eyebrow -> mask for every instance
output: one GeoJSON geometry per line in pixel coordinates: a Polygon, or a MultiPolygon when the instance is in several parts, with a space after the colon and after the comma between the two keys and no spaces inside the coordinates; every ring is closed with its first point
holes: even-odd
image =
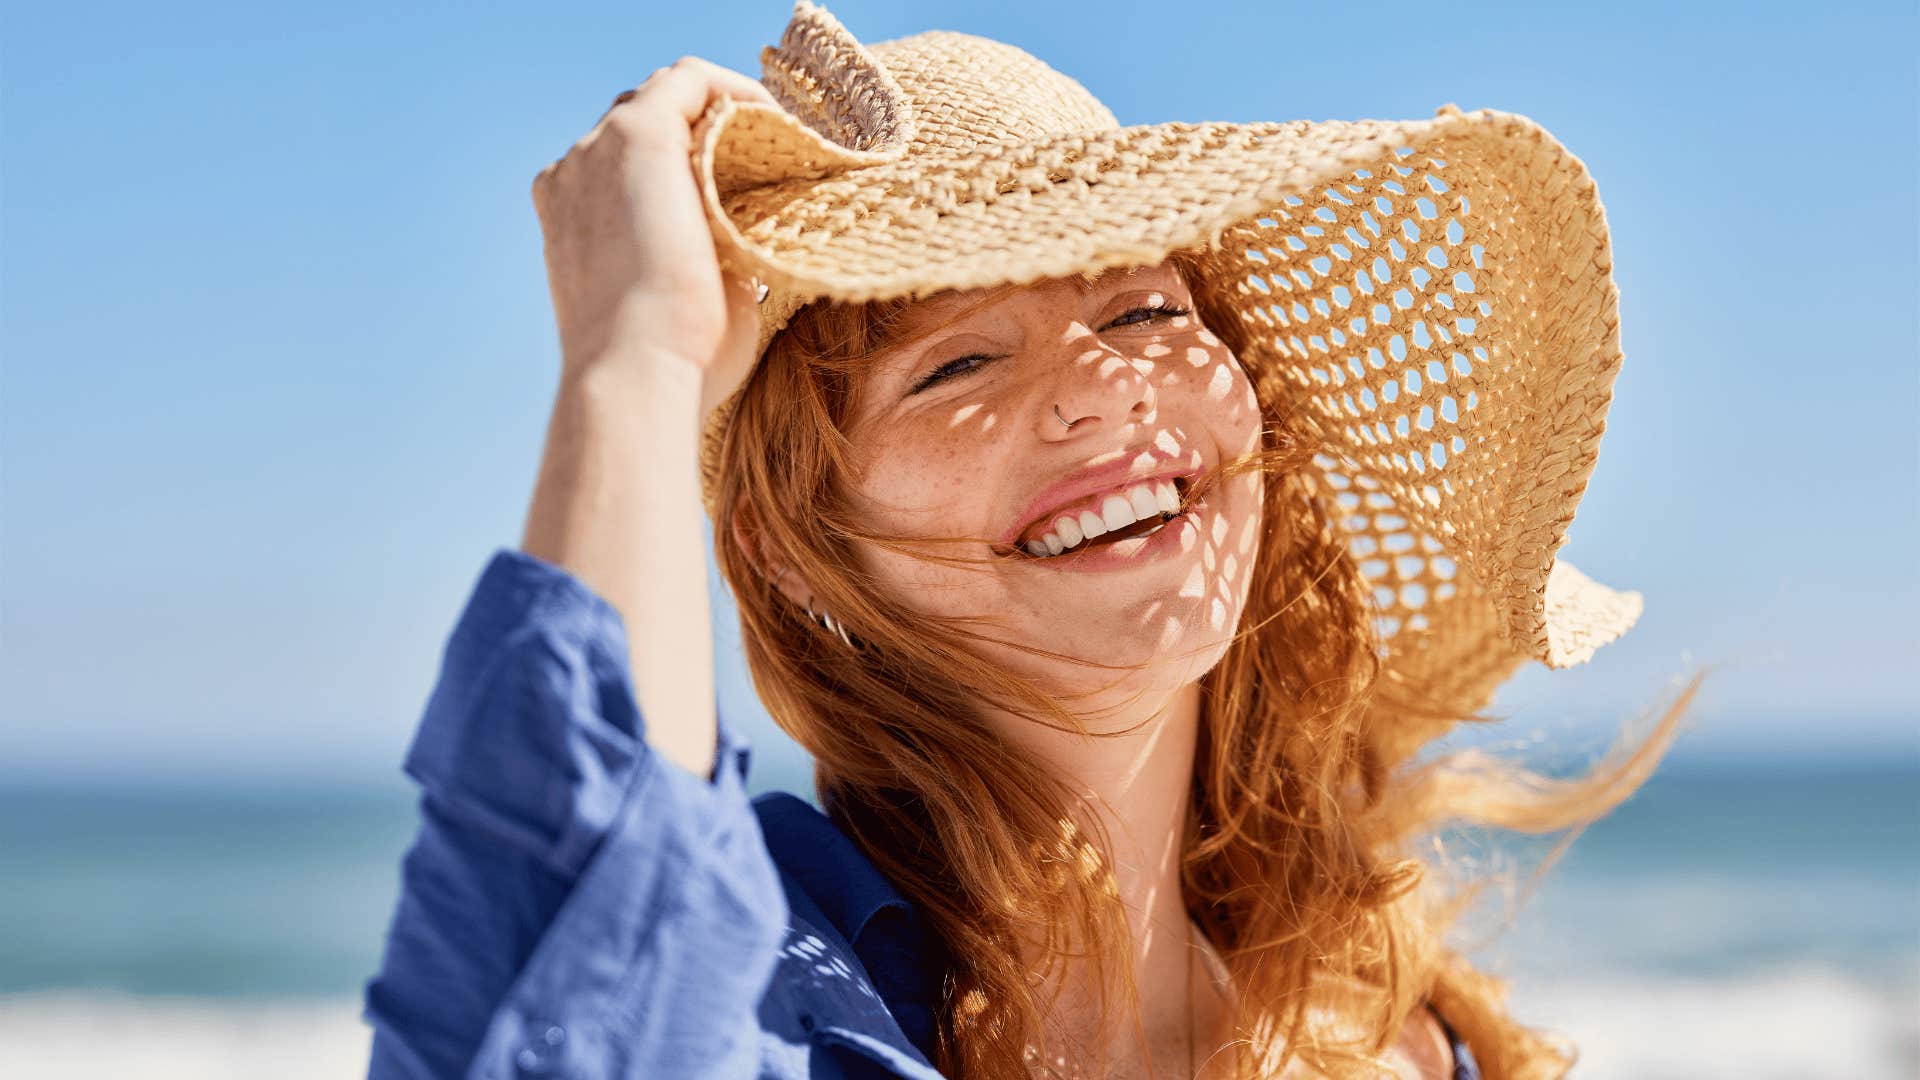
{"type": "Polygon", "coordinates": [[[1079,271],[1069,276],[1081,293],[1089,292],[1110,283],[1113,279],[1149,271],[1157,267],[1149,267],[1116,265],[1093,271],[1079,271]]]}

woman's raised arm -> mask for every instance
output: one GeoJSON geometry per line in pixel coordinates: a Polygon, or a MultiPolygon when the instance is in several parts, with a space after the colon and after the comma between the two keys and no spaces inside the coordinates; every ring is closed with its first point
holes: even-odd
{"type": "Polygon", "coordinates": [[[690,127],[717,96],[775,104],[765,87],[745,76],[690,56],[658,72],[616,103],[566,155],[536,176],[532,194],[545,236],[545,256],[561,346],[562,372],[522,543],[523,550],[570,571],[607,599],[626,620],[637,694],[656,750],[700,777],[710,773],[714,750],[714,696],[697,447],[706,411],[731,393],[750,366],[758,328],[752,284],[723,276],[690,164],[690,127]]]}
{"type": "Polygon", "coordinates": [[[404,763],[421,790],[419,829],[405,858],[380,970],[366,985],[364,1016],[374,1030],[368,1075],[375,1080],[524,1075],[742,1078],[758,1074],[758,1010],[788,922],[787,904],[745,789],[747,748],[714,711],[695,440],[707,406],[730,392],[746,369],[756,332],[753,296],[722,279],[691,175],[687,127],[717,94],[769,101],[757,83],[702,61],[686,60],[655,74],[534,183],[562,344],[563,372],[522,549],[494,553],[448,641],[439,676],[404,763]]]}

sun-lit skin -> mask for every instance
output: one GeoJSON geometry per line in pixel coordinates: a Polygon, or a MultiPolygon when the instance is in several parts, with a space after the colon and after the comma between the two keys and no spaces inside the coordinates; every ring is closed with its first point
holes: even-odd
{"type": "MultiPolygon", "coordinates": [[[[1193,298],[1174,268],[1166,266],[1108,272],[1090,288],[1070,277],[1010,290],[976,290],[933,297],[907,311],[908,338],[875,356],[847,426],[858,464],[852,487],[865,525],[894,535],[980,538],[971,544],[926,549],[981,557],[986,563],[963,568],[869,546],[862,560],[889,593],[932,615],[993,615],[995,635],[1065,655],[1118,665],[1148,665],[1129,677],[1007,649],[992,649],[995,660],[1055,691],[1098,730],[1114,730],[1143,716],[1216,663],[1238,619],[1259,530],[1259,480],[1250,474],[1218,486],[1196,513],[1164,527],[1178,536],[1177,549],[1097,572],[1076,572],[1073,554],[1046,560],[999,554],[990,542],[1025,524],[1023,514],[1035,495],[1070,472],[1120,461],[1194,473],[1255,448],[1262,422],[1251,385],[1228,347],[1193,315],[1148,314],[1137,309],[1166,305],[1193,311],[1193,298]],[[947,377],[916,391],[923,378],[943,369],[947,377]]],[[[1148,543],[1130,539],[1109,547],[1116,558],[1148,543]]]]}
{"type": "MultiPolygon", "coordinates": [[[[1020,527],[1036,495],[1071,473],[1116,462],[1195,474],[1258,448],[1263,420],[1251,384],[1228,346],[1203,324],[1179,272],[1167,264],[1103,274],[1091,285],[1072,277],[1017,288],[946,293],[908,309],[904,337],[874,356],[858,387],[846,428],[856,462],[849,490],[864,526],[892,536],[972,538],[960,546],[929,544],[926,552],[962,553],[980,561],[958,566],[862,544],[859,558],[886,594],[932,616],[991,616],[994,636],[1054,653],[1138,670],[1104,670],[1002,646],[981,646],[988,656],[1051,693],[1092,731],[1125,735],[1091,740],[980,704],[980,717],[1006,739],[1029,750],[1088,798],[1108,833],[1117,887],[1133,928],[1135,985],[1194,988],[1193,1023],[1214,1034],[1198,1053],[1215,1048],[1226,1001],[1190,948],[1178,863],[1199,719],[1198,680],[1219,661],[1239,622],[1261,526],[1261,477],[1251,472],[1217,483],[1193,509],[1151,537],[1124,540],[1086,554],[1108,564],[1097,570],[1076,570],[1074,552],[1046,560],[1010,552],[1000,541],[1020,527]],[[1186,314],[1143,312],[1166,305],[1186,314]]],[[[1142,995],[1141,1011],[1150,1049],[1120,1050],[1109,1075],[1131,1075],[1150,1056],[1162,1076],[1185,1070],[1190,1009],[1183,993],[1142,995]]],[[[1114,1037],[1084,1029],[1087,995],[1068,966],[1055,1016],[1084,1046],[1114,1037]]],[[[780,585],[797,604],[812,600],[805,583],[786,575],[780,585]]]]}

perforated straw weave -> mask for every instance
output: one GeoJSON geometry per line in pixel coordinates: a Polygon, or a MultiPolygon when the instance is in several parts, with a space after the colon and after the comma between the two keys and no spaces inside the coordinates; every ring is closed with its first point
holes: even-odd
{"type": "MultiPolygon", "coordinates": [[[[760,350],[804,304],[821,297],[850,302],[1036,280],[1112,266],[1155,264],[1177,249],[1205,249],[1198,291],[1214,294],[1247,325],[1241,360],[1269,402],[1285,402],[1330,450],[1317,459],[1346,514],[1341,523],[1375,591],[1386,641],[1386,674],[1444,705],[1475,710],[1527,658],[1558,669],[1581,662],[1636,621],[1643,599],[1596,583],[1556,556],[1593,468],[1621,356],[1607,222],[1586,167],[1535,122],[1516,114],[1442,106],[1431,120],[1165,124],[1125,127],[1077,82],[1013,46],[941,30],[863,47],[825,10],[801,0],[779,45],[763,50],[763,82],[784,107],[717,101],[695,127],[695,166],[728,268],[765,282],[760,350]]],[[[701,465],[709,511],[730,402],[709,418],[701,465]]],[[[1407,731],[1409,752],[1431,733],[1407,731]]]]}

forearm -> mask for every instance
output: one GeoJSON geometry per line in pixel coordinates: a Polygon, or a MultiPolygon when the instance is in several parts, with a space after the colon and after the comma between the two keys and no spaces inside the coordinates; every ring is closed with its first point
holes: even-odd
{"type": "Polygon", "coordinates": [[[698,467],[702,373],[694,365],[671,357],[635,356],[591,365],[569,365],[555,397],[541,466],[522,538],[522,550],[568,570],[604,597],[620,614],[626,628],[636,696],[649,742],[661,755],[702,779],[712,773],[715,745],[713,667],[698,467]]]}

